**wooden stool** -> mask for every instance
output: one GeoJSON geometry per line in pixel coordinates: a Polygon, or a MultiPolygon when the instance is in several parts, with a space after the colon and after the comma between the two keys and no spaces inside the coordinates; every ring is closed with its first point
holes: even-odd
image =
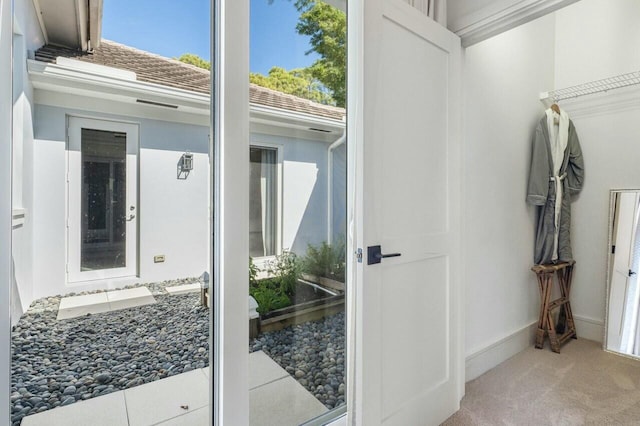
{"type": "Polygon", "coordinates": [[[530,269],[536,273],[541,297],[541,303],[535,348],[543,349],[545,335],[548,335],[552,352],[560,353],[560,345],[572,338],[577,338],[576,331],[569,298],[572,278],[572,274],[575,261],[563,262],[556,264],[535,265],[530,269]],[[550,300],[552,291],[554,271],[557,274],[561,297],[552,301],[550,300]],[[557,308],[561,308],[559,315],[558,325],[554,323],[552,311],[557,308]]]}

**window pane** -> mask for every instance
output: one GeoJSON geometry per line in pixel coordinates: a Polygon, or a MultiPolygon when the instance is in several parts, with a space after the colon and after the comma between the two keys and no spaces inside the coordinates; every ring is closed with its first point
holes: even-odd
{"type": "Polygon", "coordinates": [[[272,256],[276,254],[278,213],[277,202],[278,197],[277,158],[277,149],[251,147],[250,154],[250,257],[257,257],[272,256]]]}
{"type": "Polygon", "coordinates": [[[126,134],[89,129],[81,129],[82,178],[82,191],[81,210],[82,225],[81,270],[86,271],[126,267],[126,229],[124,225],[126,221],[126,134]]]}
{"type": "Polygon", "coordinates": [[[299,425],[310,421],[321,425],[346,411],[345,268],[346,195],[345,82],[346,14],[322,1],[251,0],[251,66],[250,83],[251,126],[250,169],[250,313],[249,372],[250,424],[299,425]]]}

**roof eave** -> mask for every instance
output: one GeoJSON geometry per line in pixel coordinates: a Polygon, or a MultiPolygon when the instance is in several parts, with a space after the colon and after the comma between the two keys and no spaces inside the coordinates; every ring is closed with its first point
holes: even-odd
{"type": "MultiPolygon", "coordinates": [[[[173,106],[183,112],[201,115],[208,115],[210,110],[210,96],[206,94],[120,77],[118,73],[111,75],[70,66],[44,62],[35,60],[28,60],[28,70],[32,83],[36,89],[87,96],[94,96],[99,92],[101,98],[125,102],[135,102],[139,99],[169,106],[173,106]]],[[[345,125],[344,120],[340,120],[292,111],[250,103],[251,122],[259,122],[298,129],[316,129],[333,133],[343,132],[345,125]]]]}

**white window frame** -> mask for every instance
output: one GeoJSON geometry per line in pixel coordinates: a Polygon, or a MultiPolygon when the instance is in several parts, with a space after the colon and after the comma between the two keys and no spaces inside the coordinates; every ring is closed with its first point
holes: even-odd
{"type": "Polygon", "coordinates": [[[284,145],[276,143],[264,142],[252,135],[250,143],[250,148],[259,148],[276,150],[276,189],[277,193],[276,198],[276,255],[257,257],[253,258],[254,263],[261,271],[266,268],[269,261],[274,260],[277,255],[281,255],[284,249],[283,244],[284,204],[283,206],[284,176],[283,158],[284,154],[284,145]]]}

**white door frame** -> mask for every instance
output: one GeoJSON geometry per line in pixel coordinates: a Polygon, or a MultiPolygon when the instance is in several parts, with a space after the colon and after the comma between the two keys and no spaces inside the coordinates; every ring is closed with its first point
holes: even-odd
{"type": "Polygon", "coordinates": [[[211,47],[212,71],[211,98],[212,102],[211,125],[213,141],[210,154],[212,177],[212,192],[213,207],[211,211],[213,257],[211,263],[213,295],[211,326],[210,363],[213,367],[210,397],[214,425],[249,425],[248,352],[249,329],[248,323],[249,189],[249,0],[213,0],[211,9],[212,15],[211,47]]]}
{"type": "Polygon", "coordinates": [[[9,425],[11,413],[10,405],[11,331],[11,312],[13,268],[12,261],[12,161],[13,103],[12,99],[13,87],[13,2],[9,0],[0,0],[0,73],[3,77],[0,81],[0,92],[2,96],[0,100],[0,425],[9,425]]]}
{"type": "Polygon", "coordinates": [[[74,116],[68,116],[67,171],[67,282],[80,282],[96,280],[136,276],[138,272],[138,255],[139,241],[138,237],[139,215],[138,207],[139,203],[138,188],[139,176],[138,172],[139,154],[139,128],[138,124],[126,122],[74,116]],[[87,271],[81,271],[82,233],[83,224],[80,212],[82,204],[82,156],[81,152],[83,128],[87,128],[105,131],[126,133],[126,216],[126,267],[87,271]]]}

